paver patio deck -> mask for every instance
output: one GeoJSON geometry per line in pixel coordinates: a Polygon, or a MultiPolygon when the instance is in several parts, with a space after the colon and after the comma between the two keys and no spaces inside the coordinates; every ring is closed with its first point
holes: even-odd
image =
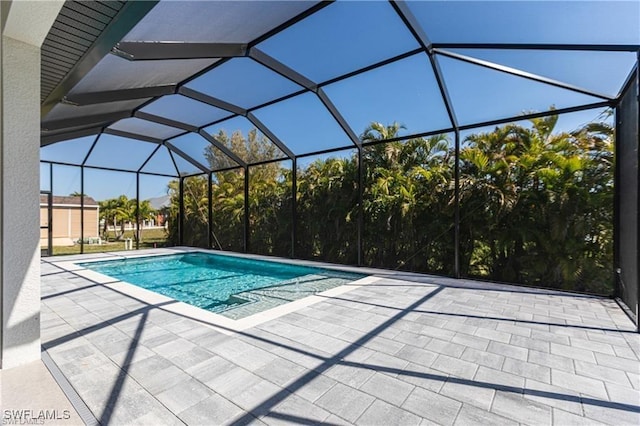
{"type": "Polygon", "coordinates": [[[147,304],[110,286],[96,283],[49,263],[51,258],[42,262],[42,341],[45,349],[101,424],[254,424],[309,423],[383,425],[437,424],[448,425],[509,424],[640,424],[640,338],[631,322],[613,300],[528,288],[381,271],[374,282],[239,332],[221,332],[200,320],[169,312],[163,304],[147,304]]]}

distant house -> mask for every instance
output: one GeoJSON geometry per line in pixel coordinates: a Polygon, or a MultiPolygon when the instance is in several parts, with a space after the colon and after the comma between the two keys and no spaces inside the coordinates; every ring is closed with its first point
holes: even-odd
{"type": "Polygon", "coordinates": [[[152,208],[156,211],[155,218],[149,224],[145,223],[145,227],[165,227],[168,213],[168,209],[171,203],[171,199],[169,195],[168,195],[152,198],[148,200],[152,208]]]}
{"type": "MultiPolygon", "coordinates": [[[[81,197],[77,196],[52,196],[52,246],[69,246],[77,243],[81,236],[81,197]]],[[[99,236],[99,205],[93,198],[84,196],[84,234],[85,238],[95,238],[99,236]]],[[[48,222],[48,199],[47,195],[40,195],[40,220],[41,226],[47,226],[48,222]]],[[[47,247],[47,228],[41,228],[40,235],[41,247],[47,247]]]]}

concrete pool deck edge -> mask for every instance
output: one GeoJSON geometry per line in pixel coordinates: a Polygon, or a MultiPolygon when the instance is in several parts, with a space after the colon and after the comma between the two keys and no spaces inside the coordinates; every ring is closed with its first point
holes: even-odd
{"type": "Polygon", "coordinates": [[[167,249],[158,249],[130,252],[96,253],[73,256],[75,260],[68,260],[68,256],[58,261],[53,257],[43,258],[44,261],[72,273],[148,304],[162,306],[166,310],[207,324],[218,331],[227,334],[248,329],[320,302],[327,297],[335,297],[376,281],[383,279],[370,274],[375,274],[376,270],[368,268],[359,268],[312,261],[274,258],[269,256],[251,255],[185,247],[176,247],[167,249]],[[137,286],[82,267],[77,263],[88,263],[127,258],[128,259],[186,253],[191,252],[213,253],[219,255],[238,257],[249,259],[273,261],[295,265],[319,267],[344,272],[354,272],[369,275],[345,285],[340,286],[257,313],[244,318],[235,320],[194,306],[137,286]]]}
{"type": "Polygon", "coordinates": [[[530,287],[499,283],[477,281],[469,279],[458,279],[418,273],[334,264],[326,262],[268,256],[189,247],[165,248],[72,255],[59,258],[53,257],[41,258],[46,262],[98,284],[139,300],[150,305],[162,306],[166,310],[202,322],[222,333],[231,334],[248,329],[323,301],[328,297],[335,297],[383,279],[411,280],[427,285],[472,288],[499,291],[512,291],[516,290],[529,293],[550,294],[600,298],[598,296],[572,293],[559,290],[530,287]],[[368,276],[345,285],[340,286],[300,299],[236,320],[184,303],[163,295],[82,267],[77,264],[122,259],[128,259],[176,254],[198,252],[227,256],[328,269],[343,272],[355,273],[368,276]]]}

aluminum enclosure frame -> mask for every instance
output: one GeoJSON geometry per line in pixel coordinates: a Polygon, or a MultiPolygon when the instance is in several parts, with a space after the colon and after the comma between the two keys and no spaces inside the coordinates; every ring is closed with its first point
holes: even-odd
{"type": "MultiPolygon", "coordinates": [[[[51,123],[51,134],[42,137],[42,146],[72,137],[82,132],[93,132],[97,135],[83,162],[79,165],[48,161],[44,163],[81,167],[81,187],[84,194],[84,169],[88,168],[136,174],[136,204],[140,202],[140,174],[175,178],[179,180],[180,215],[178,220],[180,244],[184,241],[184,179],[193,176],[208,176],[208,247],[215,247],[215,238],[212,228],[212,174],[221,170],[244,169],[244,252],[250,252],[250,228],[248,198],[251,167],[283,161],[291,161],[293,172],[291,222],[292,257],[296,256],[295,249],[297,238],[297,167],[298,159],[355,148],[358,164],[357,265],[363,265],[363,249],[362,245],[364,216],[363,205],[364,181],[363,149],[368,146],[446,133],[454,134],[455,171],[454,276],[460,278],[460,168],[460,132],[473,129],[529,119],[601,108],[618,108],[627,85],[614,97],[531,73],[464,56],[450,51],[454,49],[560,50],[567,51],[634,52],[640,57],[640,45],[602,44],[474,43],[432,43],[405,3],[390,1],[391,6],[420,47],[337,77],[320,82],[314,82],[256,48],[259,43],[299,22],[332,3],[321,2],[248,44],[180,43],[180,49],[170,44],[124,42],[117,44],[111,53],[129,60],[149,60],[201,58],[224,58],[177,84],[142,88],[86,93],[81,95],[60,97],[66,102],[81,105],[88,105],[121,100],[152,98],[127,113],[106,114],[100,126],[65,133],[64,129],[78,125],[92,126],[92,122],[72,119],[51,123]],[[322,89],[329,85],[374,70],[417,54],[426,55],[433,71],[451,126],[446,128],[368,143],[359,138],[322,89]],[[437,59],[441,57],[448,57],[602,100],[594,103],[550,111],[520,115],[477,123],[460,125],[437,59]],[[304,93],[314,93],[348,137],[352,144],[297,155],[252,113],[259,109],[294,97],[304,93]],[[236,57],[246,57],[268,68],[303,88],[297,91],[246,109],[185,87],[191,81],[236,57]],[[204,129],[235,117],[244,117],[273,142],[284,155],[275,159],[246,163],[213,136],[206,133],[204,129]],[[110,134],[157,143],[159,145],[136,171],[90,166],[86,163],[102,133],[110,134]],[[148,114],[140,110],[152,102],[167,94],[179,94],[229,112],[234,115],[198,126],[148,114]],[[222,152],[237,166],[213,170],[174,146],[170,141],[191,132],[196,133],[214,147],[222,152]],[[108,129],[110,125],[124,117],[134,117],[180,129],[183,133],[161,140],[147,136],[108,129]],[[158,174],[141,171],[161,146],[168,147],[176,174],[158,174]],[[199,169],[195,174],[181,174],[173,155],[178,156],[199,169]]],[[[628,79],[640,78],[637,59],[636,64],[628,79]]],[[[616,199],[620,198],[617,184],[614,188],[616,199]]],[[[84,240],[84,224],[82,224],[81,242],[84,240]]]]}

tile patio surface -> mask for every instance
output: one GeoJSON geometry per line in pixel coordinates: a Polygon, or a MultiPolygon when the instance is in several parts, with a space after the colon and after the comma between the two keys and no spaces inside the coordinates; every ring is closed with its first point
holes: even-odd
{"type": "Polygon", "coordinates": [[[640,337],[621,309],[612,300],[533,289],[381,271],[373,282],[239,332],[222,332],[199,320],[167,311],[165,304],[149,304],[113,288],[67,272],[44,260],[42,264],[42,342],[45,349],[101,424],[258,424],[305,423],[381,425],[441,424],[445,425],[512,424],[640,424],[640,337]]]}

